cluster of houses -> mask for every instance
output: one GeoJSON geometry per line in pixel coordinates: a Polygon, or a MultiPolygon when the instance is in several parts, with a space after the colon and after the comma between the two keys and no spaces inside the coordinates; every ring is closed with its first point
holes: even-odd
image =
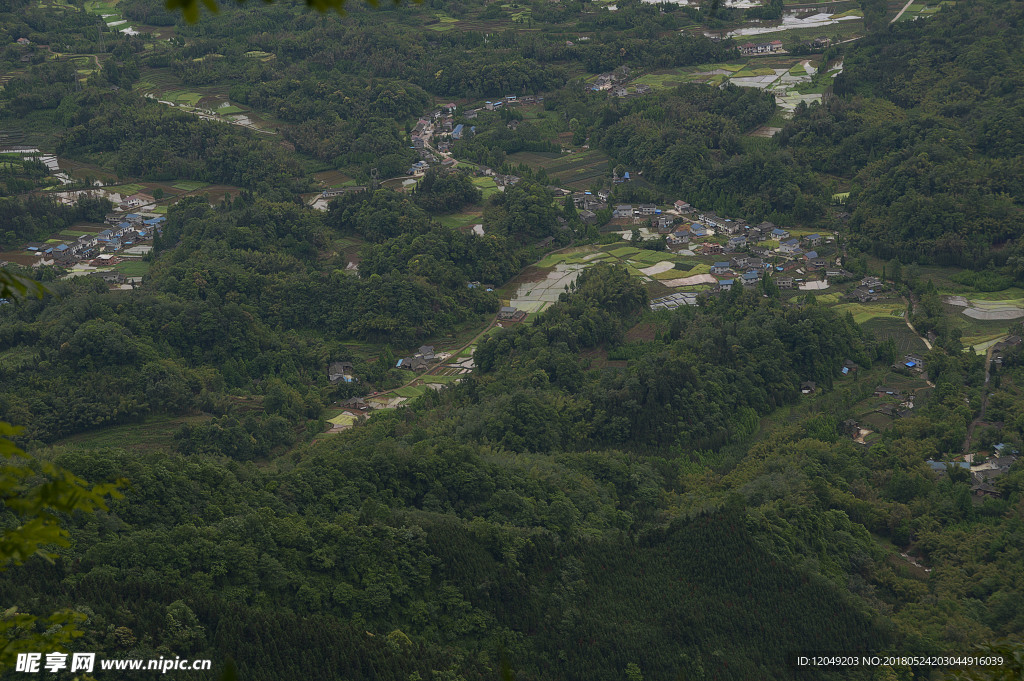
{"type": "Polygon", "coordinates": [[[613,90],[618,87],[622,87],[629,78],[631,73],[630,67],[624,65],[619,67],[612,72],[600,74],[597,78],[595,82],[587,86],[588,89],[594,92],[613,90]]]}
{"type": "Polygon", "coordinates": [[[597,218],[596,212],[607,208],[607,202],[611,195],[610,190],[602,189],[595,193],[588,191],[578,191],[571,194],[574,205],[579,212],[578,214],[581,220],[585,224],[596,224],[597,218]]]}
{"type": "Polygon", "coordinates": [[[883,281],[879,277],[873,276],[869,276],[862,279],[857,287],[852,290],[848,295],[851,298],[862,303],[877,301],[886,295],[883,281]]]}
{"type": "Polygon", "coordinates": [[[644,84],[637,84],[631,88],[625,85],[619,85],[612,88],[610,95],[615,97],[622,98],[644,95],[651,92],[651,86],[644,84]]]}
{"type": "Polygon", "coordinates": [[[935,472],[940,475],[946,475],[950,468],[961,468],[970,472],[971,488],[971,494],[980,499],[987,497],[1001,497],[998,489],[993,483],[1000,477],[1008,473],[1019,457],[1019,451],[1004,442],[993,446],[991,457],[987,457],[984,452],[963,455],[952,461],[941,461],[929,460],[925,462],[935,472]]]}
{"type": "MultiPolygon", "coordinates": [[[[637,208],[629,205],[616,206],[615,216],[650,217],[652,229],[666,235],[666,243],[671,250],[688,248],[701,255],[735,254],[731,260],[715,263],[711,274],[747,274],[751,271],[769,271],[773,268],[758,259],[770,256],[783,257],[783,263],[773,267],[779,273],[802,267],[807,272],[823,271],[827,277],[845,277],[851,274],[838,267],[833,267],[815,249],[824,242],[821,234],[810,234],[801,239],[791,236],[790,232],[767,221],[753,226],[742,220],[722,218],[713,213],[701,213],[692,218],[682,220],[663,214],[652,205],[643,204],[637,208]],[[725,243],[696,243],[714,235],[727,236],[725,243]],[[778,245],[774,248],[762,242],[778,241],[778,245]]],[[[678,216],[688,216],[695,213],[691,205],[683,201],[678,201],[673,205],[678,216]]],[[[791,288],[793,280],[783,277],[778,280],[781,287],[791,288]]],[[[755,278],[748,275],[744,283],[756,283],[755,278]]]]}
{"type": "Polygon", "coordinates": [[[1015,335],[1011,335],[1004,339],[994,344],[991,349],[991,360],[997,369],[1001,368],[1009,353],[1022,345],[1022,340],[1020,336],[1015,335]]]}
{"type": "Polygon", "coordinates": [[[434,346],[421,346],[415,354],[411,357],[399,359],[395,367],[408,370],[416,372],[426,370],[431,362],[443,358],[435,354],[434,346]]]}
{"type": "Polygon", "coordinates": [[[505,107],[515,107],[523,105],[532,105],[544,102],[544,97],[540,95],[525,95],[521,96],[513,95],[506,95],[505,97],[491,101],[485,101],[484,106],[465,110],[464,117],[471,120],[477,118],[481,111],[492,111],[499,110],[505,107]]]}
{"type": "Polygon", "coordinates": [[[750,42],[739,46],[740,54],[745,56],[761,54],[770,54],[784,51],[782,40],[773,40],[773,41],[762,43],[754,43],[750,42]]]}
{"type": "Polygon", "coordinates": [[[122,216],[114,214],[107,216],[106,221],[109,226],[98,233],[82,235],[75,239],[60,243],[28,243],[25,248],[39,258],[38,265],[51,264],[65,267],[69,267],[80,261],[99,259],[98,265],[111,265],[109,255],[150,240],[156,235],[162,233],[162,225],[166,219],[164,216],[147,216],[132,213],[122,216]]]}

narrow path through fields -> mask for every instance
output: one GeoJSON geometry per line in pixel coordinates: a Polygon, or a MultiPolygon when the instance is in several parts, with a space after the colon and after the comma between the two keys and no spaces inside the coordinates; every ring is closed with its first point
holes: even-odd
{"type": "Polygon", "coordinates": [[[915,0],[908,0],[906,4],[903,7],[890,22],[891,24],[896,22],[902,15],[910,6],[915,0]]]}

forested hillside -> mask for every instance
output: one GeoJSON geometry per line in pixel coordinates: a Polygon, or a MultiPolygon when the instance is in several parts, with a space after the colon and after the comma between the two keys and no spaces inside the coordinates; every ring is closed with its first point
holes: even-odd
{"type": "Polygon", "coordinates": [[[1014,249],[1005,249],[1024,232],[1023,186],[1024,160],[1021,68],[1024,64],[1024,41],[1020,40],[1021,4],[1012,2],[964,2],[938,14],[933,20],[897,24],[862,41],[844,57],[844,71],[836,80],[834,97],[823,107],[812,107],[782,131],[780,140],[802,164],[821,172],[851,178],[851,243],[884,258],[980,268],[990,263],[1002,266],[1014,249]]]}
{"type": "Polygon", "coordinates": [[[947,678],[929,665],[797,670],[797,653],[964,655],[981,643],[1019,649],[1024,627],[1024,305],[1022,245],[1024,8],[1009,0],[828,6],[826,27],[788,28],[820,8],[573,2],[351,3],[344,17],[282,2],[231,4],[193,24],[154,0],[7,0],[0,12],[0,230],[5,287],[14,275],[46,284],[46,295],[0,297],[0,424],[0,450],[26,449],[33,475],[0,471],[4,539],[40,508],[16,500],[58,476],[49,463],[91,482],[128,481],[107,510],[54,515],[70,538],[52,561],[0,552],[0,634],[22,643],[71,629],[14,626],[14,616],[72,610],[82,635],[66,647],[114,658],[212,658],[214,680],[233,662],[239,679],[454,681],[848,679],[907,681],[947,678]],[[92,256],[63,259],[53,251],[94,239],[92,256]],[[112,244],[115,229],[136,241],[112,244]]]}

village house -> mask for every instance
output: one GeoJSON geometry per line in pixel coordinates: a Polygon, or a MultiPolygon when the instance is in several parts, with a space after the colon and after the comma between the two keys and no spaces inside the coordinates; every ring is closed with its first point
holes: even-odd
{"type": "Polygon", "coordinates": [[[494,176],[495,185],[500,188],[512,186],[519,182],[520,178],[519,176],[511,175],[503,175],[499,174],[494,176]]]}
{"type": "Polygon", "coordinates": [[[502,321],[520,322],[526,318],[526,312],[510,306],[502,306],[498,314],[498,319],[502,321]]]}
{"type": "Polygon", "coordinates": [[[723,248],[720,244],[714,243],[706,243],[700,245],[700,253],[704,255],[717,255],[723,253],[723,248]]]}
{"type": "Polygon", "coordinates": [[[756,271],[748,271],[743,274],[741,278],[743,284],[749,286],[757,284],[761,274],[756,271]]]}
{"type": "Polygon", "coordinates": [[[734,235],[742,231],[740,224],[730,219],[726,219],[720,226],[721,232],[728,235],[734,235]]]}
{"type": "Polygon", "coordinates": [[[997,488],[988,482],[977,482],[970,487],[970,491],[975,497],[982,498],[988,497],[991,498],[999,498],[1001,495],[997,488]]]}
{"type": "Polygon", "coordinates": [[[747,238],[743,235],[731,237],[728,241],[728,246],[734,249],[738,249],[746,247],[747,243],[747,238]]]}
{"type": "Polygon", "coordinates": [[[651,223],[653,228],[657,229],[661,233],[668,233],[672,231],[673,220],[669,217],[663,215],[652,218],[651,223]]]}
{"type": "Polygon", "coordinates": [[[397,361],[396,368],[407,369],[415,372],[426,370],[428,366],[428,361],[421,357],[413,357],[409,358],[404,358],[397,361]]]}
{"type": "MultiPolygon", "coordinates": [[[[691,224],[690,229],[692,237],[699,238],[703,238],[709,236],[710,233],[708,229],[702,226],[695,224],[691,224]]],[[[721,245],[715,244],[720,249],[716,252],[721,252],[721,245]]]]}
{"type": "Polygon", "coordinates": [[[778,248],[778,252],[786,254],[796,254],[800,251],[798,239],[790,238],[781,242],[778,248]]]}
{"type": "Polygon", "coordinates": [[[345,409],[350,409],[360,411],[366,411],[370,409],[370,407],[363,397],[353,397],[341,403],[341,407],[345,409]]]}
{"type": "Polygon", "coordinates": [[[899,367],[918,372],[924,370],[924,363],[920,358],[914,355],[905,355],[902,363],[897,363],[897,367],[899,367]]]}
{"type": "Polygon", "coordinates": [[[729,263],[732,268],[741,269],[746,266],[749,259],[749,257],[745,255],[738,255],[731,258],[729,263]]]}
{"type": "Polygon", "coordinates": [[[771,239],[776,240],[782,241],[790,238],[790,234],[788,230],[783,229],[779,228],[773,228],[770,232],[771,239]]]}
{"type": "Polygon", "coordinates": [[[830,267],[826,269],[826,277],[829,279],[845,279],[851,277],[853,274],[839,267],[830,267]]]}
{"type": "Polygon", "coordinates": [[[860,285],[869,288],[877,290],[883,288],[883,282],[879,277],[875,276],[869,276],[861,279],[860,285]]]}
{"type": "Polygon", "coordinates": [[[779,289],[793,289],[793,277],[777,277],[775,281],[779,289]]]}
{"type": "Polygon", "coordinates": [[[349,362],[336,361],[329,364],[328,369],[328,378],[331,383],[345,382],[350,383],[354,381],[353,375],[354,371],[353,365],[349,362]]]}
{"type": "Polygon", "coordinates": [[[676,210],[681,213],[685,213],[692,212],[693,208],[690,204],[686,202],[681,200],[676,200],[673,205],[676,210]]]}
{"type": "Polygon", "coordinates": [[[992,355],[992,360],[999,368],[1003,364],[1009,352],[1020,346],[1022,341],[1021,337],[1016,335],[1011,335],[1005,339],[994,344],[991,349],[992,355]]]}
{"type": "Polygon", "coordinates": [[[597,193],[598,198],[602,201],[606,202],[610,199],[611,195],[611,191],[607,189],[600,189],[597,193]]]}
{"type": "Polygon", "coordinates": [[[872,289],[862,286],[858,286],[850,292],[849,296],[861,303],[876,301],[880,299],[880,296],[872,289]]]}
{"type": "Polygon", "coordinates": [[[613,213],[614,218],[629,218],[633,217],[633,208],[631,204],[620,204],[615,206],[613,213]]]}
{"type": "Polygon", "coordinates": [[[859,366],[851,360],[847,359],[843,363],[841,369],[841,373],[844,375],[848,375],[855,372],[859,369],[859,366]]]}
{"type": "Polygon", "coordinates": [[[873,392],[875,397],[881,397],[886,396],[895,398],[901,401],[903,400],[903,396],[899,389],[882,386],[876,386],[873,392]]]}
{"type": "Polygon", "coordinates": [[[782,50],[783,46],[782,42],[778,40],[762,43],[756,43],[750,42],[740,45],[739,49],[741,54],[745,56],[761,54],[768,54],[778,52],[782,50]]]}
{"type": "Polygon", "coordinates": [[[590,210],[585,209],[578,212],[578,216],[584,224],[590,225],[594,225],[597,221],[597,217],[596,213],[590,210]]]}
{"type": "Polygon", "coordinates": [[[808,394],[813,393],[816,389],[816,383],[812,381],[806,381],[801,384],[801,394],[808,394]]]}
{"type": "Polygon", "coordinates": [[[651,86],[644,84],[637,84],[635,87],[636,94],[641,95],[646,94],[651,92],[651,86]]]}
{"type": "Polygon", "coordinates": [[[668,246],[687,246],[690,241],[690,236],[688,232],[676,232],[668,235],[666,238],[666,242],[668,246]]]}
{"type": "Polygon", "coordinates": [[[711,274],[725,274],[729,273],[730,269],[730,262],[716,262],[711,266],[710,270],[711,274]]]}
{"type": "Polygon", "coordinates": [[[732,279],[727,279],[725,280],[719,280],[717,288],[721,291],[730,291],[734,283],[732,279]]]}
{"type": "Polygon", "coordinates": [[[821,236],[815,233],[804,237],[804,241],[808,247],[813,248],[819,246],[822,240],[821,236]]]}
{"type": "Polygon", "coordinates": [[[648,216],[655,215],[657,211],[657,208],[655,204],[640,204],[638,209],[640,216],[648,216]]]}

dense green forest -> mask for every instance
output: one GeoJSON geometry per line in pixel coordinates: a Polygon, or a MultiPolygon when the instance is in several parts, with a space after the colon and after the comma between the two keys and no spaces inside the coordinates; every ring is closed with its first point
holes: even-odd
{"type": "MultiPolygon", "coordinates": [[[[0,420],[25,428],[8,436],[31,453],[31,465],[55,464],[91,482],[129,481],[107,510],[59,516],[71,539],[54,560],[0,567],[0,604],[39,616],[72,607],[84,633],[68,647],[112,657],[187,657],[234,661],[243,679],[547,680],[934,679],[929,667],[797,671],[791,657],[802,652],[965,654],[976,644],[1024,634],[1024,467],[1015,463],[982,494],[959,465],[936,473],[934,462],[1024,448],[1024,363],[1019,348],[1000,350],[998,368],[936,289],[936,278],[976,294],[1001,293],[1022,279],[1021,5],[1004,0],[965,0],[921,20],[889,24],[885,8],[865,2],[868,35],[815,53],[823,99],[783,119],[771,91],[688,81],[621,98],[587,88],[603,72],[661,77],[673,70],[734,65],[740,40],[703,35],[782,16],[782,2],[749,9],[618,1],[615,12],[590,2],[352,4],[343,18],[281,3],[229,5],[193,24],[152,0],[119,1],[116,16],[166,35],[122,35],[89,5],[10,0],[0,4],[0,132],[6,144],[36,144],[77,165],[75,189],[99,171],[111,186],[223,186],[217,197],[179,188],[151,252],[130,262],[143,278],[122,288],[54,266],[4,269],[45,282],[49,295],[0,303],[0,420]],[[544,163],[580,160],[592,189],[611,188],[611,202],[690,202],[702,211],[836,236],[829,255],[860,275],[881,274],[891,298],[877,308],[849,306],[833,291],[780,291],[773,275],[670,311],[649,308],[666,287],[607,256],[590,262],[548,308],[504,329],[495,322],[512,281],[552,254],[627,242],[597,230],[612,218],[608,208],[587,227],[544,163]],[[475,367],[436,390],[416,385],[397,409],[376,409],[340,433],[324,434],[343,400],[408,389],[415,381],[395,361],[433,343],[475,367]],[[466,132],[450,143],[457,167],[435,166],[412,184],[413,127],[451,101],[466,132]],[[246,113],[254,125],[230,125],[185,105],[168,83],[246,113]],[[538,104],[466,115],[489,98],[543,94],[538,104]],[[881,397],[866,410],[881,380],[916,386],[898,400],[881,397]],[[919,380],[901,365],[911,346],[928,370],[919,380]],[[308,207],[321,188],[342,188],[321,211],[308,207]],[[334,362],[351,364],[352,383],[328,377],[334,362]],[[477,164],[518,179],[500,187],[477,164]],[[611,186],[611,173],[624,169],[636,180],[611,186]],[[850,423],[858,418],[875,430],[867,441],[850,423]],[[750,135],[763,126],[782,128],[773,138],[750,135]]],[[[105,219],[110,202],[86,198],[64,206],[46,194],[56,181],[39,161],[7,153],[0,160],[0,245],[11,249],[105,219]]],[[[1007,322],[981,325],[985,342],[1024,330],[1007,322]]],[[[5,532],[24,521],[15,503],[0,511],[5,532]]],[[[791,54],[810,54],[807,39],[786,37],[791,54]]],[[[636,238],[647,256],[666,244],[636,238]]]]}
{"type": "MultiPolygon", "coordinates": [[[[58,447],[39,454],[91,480],[126,476],[133,484],[109,512],[73,522],[74,544],[56,565],[13,568],[0,581],[6,597],[45,609],[72,602],[87,615],[86,637],[74,645],[126,655],[232,656],[248,678],[334,678],[340,668],[352,679],[390,673],[489,679],[504,664],[524,678],[619,678],[634,664],[650,679],[672,679],[681,673],[721,679],[788,678],[787,655],[797,650],[957,651],[970,642],[1019,631],[1020,525],[1016,512],[1024,477],[1019,471],[999,481],[1004,497],[973,506],[963,479],[935,479],[922,462],[960,443],[953,424],[971,414],[962,404],[978,380],[979,362],[937,350],[929,355],[941,396],[916,418],[904,420],[867,454],[839,434],[843,403],[862,387],[846,384],[820,413],[758,436],[758,414],[796,401],[801,377],[832,381],[846,352],[867,364],[881,348],[866,342],[850,321],[814,305],[781,311],[779,301],[739,290],[709,306],[668,315],[660,341],[639,348],[624,338],[645,305],[645,293],[621,268],[592,267],[572,291],[531,325],[498,334],[480,349],[481,373],[455,389],[429,394],[406,409],[378,415],[346,437],[299,446],[262,467],[225,445],[157,454],[58,447]],[[937,569],[932,589],[890,561],[873,536],[904,545],[912,539],[926,547],[937,569]],[[614,346],[637,358],[623,370],[593,370],[581,352],[614,346]],[[670,386],[680,394],[705,394],[701,409],[660,396],[670,386]],[[971,542],[971,580],[956,566],[971,542]],[[655,430],[641,412],[676,427],[655,430]]],[[[225,443],[272,432],[275,424],[239,421],[225,443]]],[[[1024,403],[1013,389],[998,400],[1012,410],[1024,403]]],[[[867,670],[834,678],[877,678],[867,670]]]]}
{"type": "Polygon", "coordinates": [[[1018,25],[1024,17],[1020,4],[1009,2],[962,2],[928,21],[899,23],[864,40],[844,57],[844,71],[836,80],[834,98],[796,118],[781,133],[781,142],[804,167],[851,179],[851,243],[882,258],[973,267],[1005,264],[1008,257],[1017,257],[1016,248],[1004,248],[1024,231],[1022,117],[1020,68],[1024,60],[1018,25]]]}
{"type": "MultiPolygon", "coordinates": [[[[503,234],[481,239],[440,225],[413,202],[387,190],[346,195],[335,202],[326,216],[288,203],[275,203],[245,195],[215,210],[199,198],[183,200],[172,209],[164,234],[156,241],[157,258],[142,291],[118,295],[93,277],[53,282],[53,296],[19,305],[0,321],[3,343],[19,361],[4,365],[0,402],[9,419],[28,426],[26,438],[50,441],[90,428],[122,422],[153,412],[188,413],[197,409],[225,413],[226,391],[263,385],[259,392],[284,389],[287,397],[275,412],[292,419],[318,419],[325,400],[335,395],[325,384],[328,361],[352,359],[342,345],[345,340],[386,341],[401,349],[449,331],[459,324],[496,311],[496,295],[466,285],[473,280],[505,281],[518,271],[520,263],[532,260],[533,242],[513,224],[499,226],[503,234]],[[365,238],[358,275],[345,271],[345,257],[332,249],[333,240],[349,233],[365,238]]],[[[529,226],[541,236],[553,232],[555,213],[529,226]]]]}

